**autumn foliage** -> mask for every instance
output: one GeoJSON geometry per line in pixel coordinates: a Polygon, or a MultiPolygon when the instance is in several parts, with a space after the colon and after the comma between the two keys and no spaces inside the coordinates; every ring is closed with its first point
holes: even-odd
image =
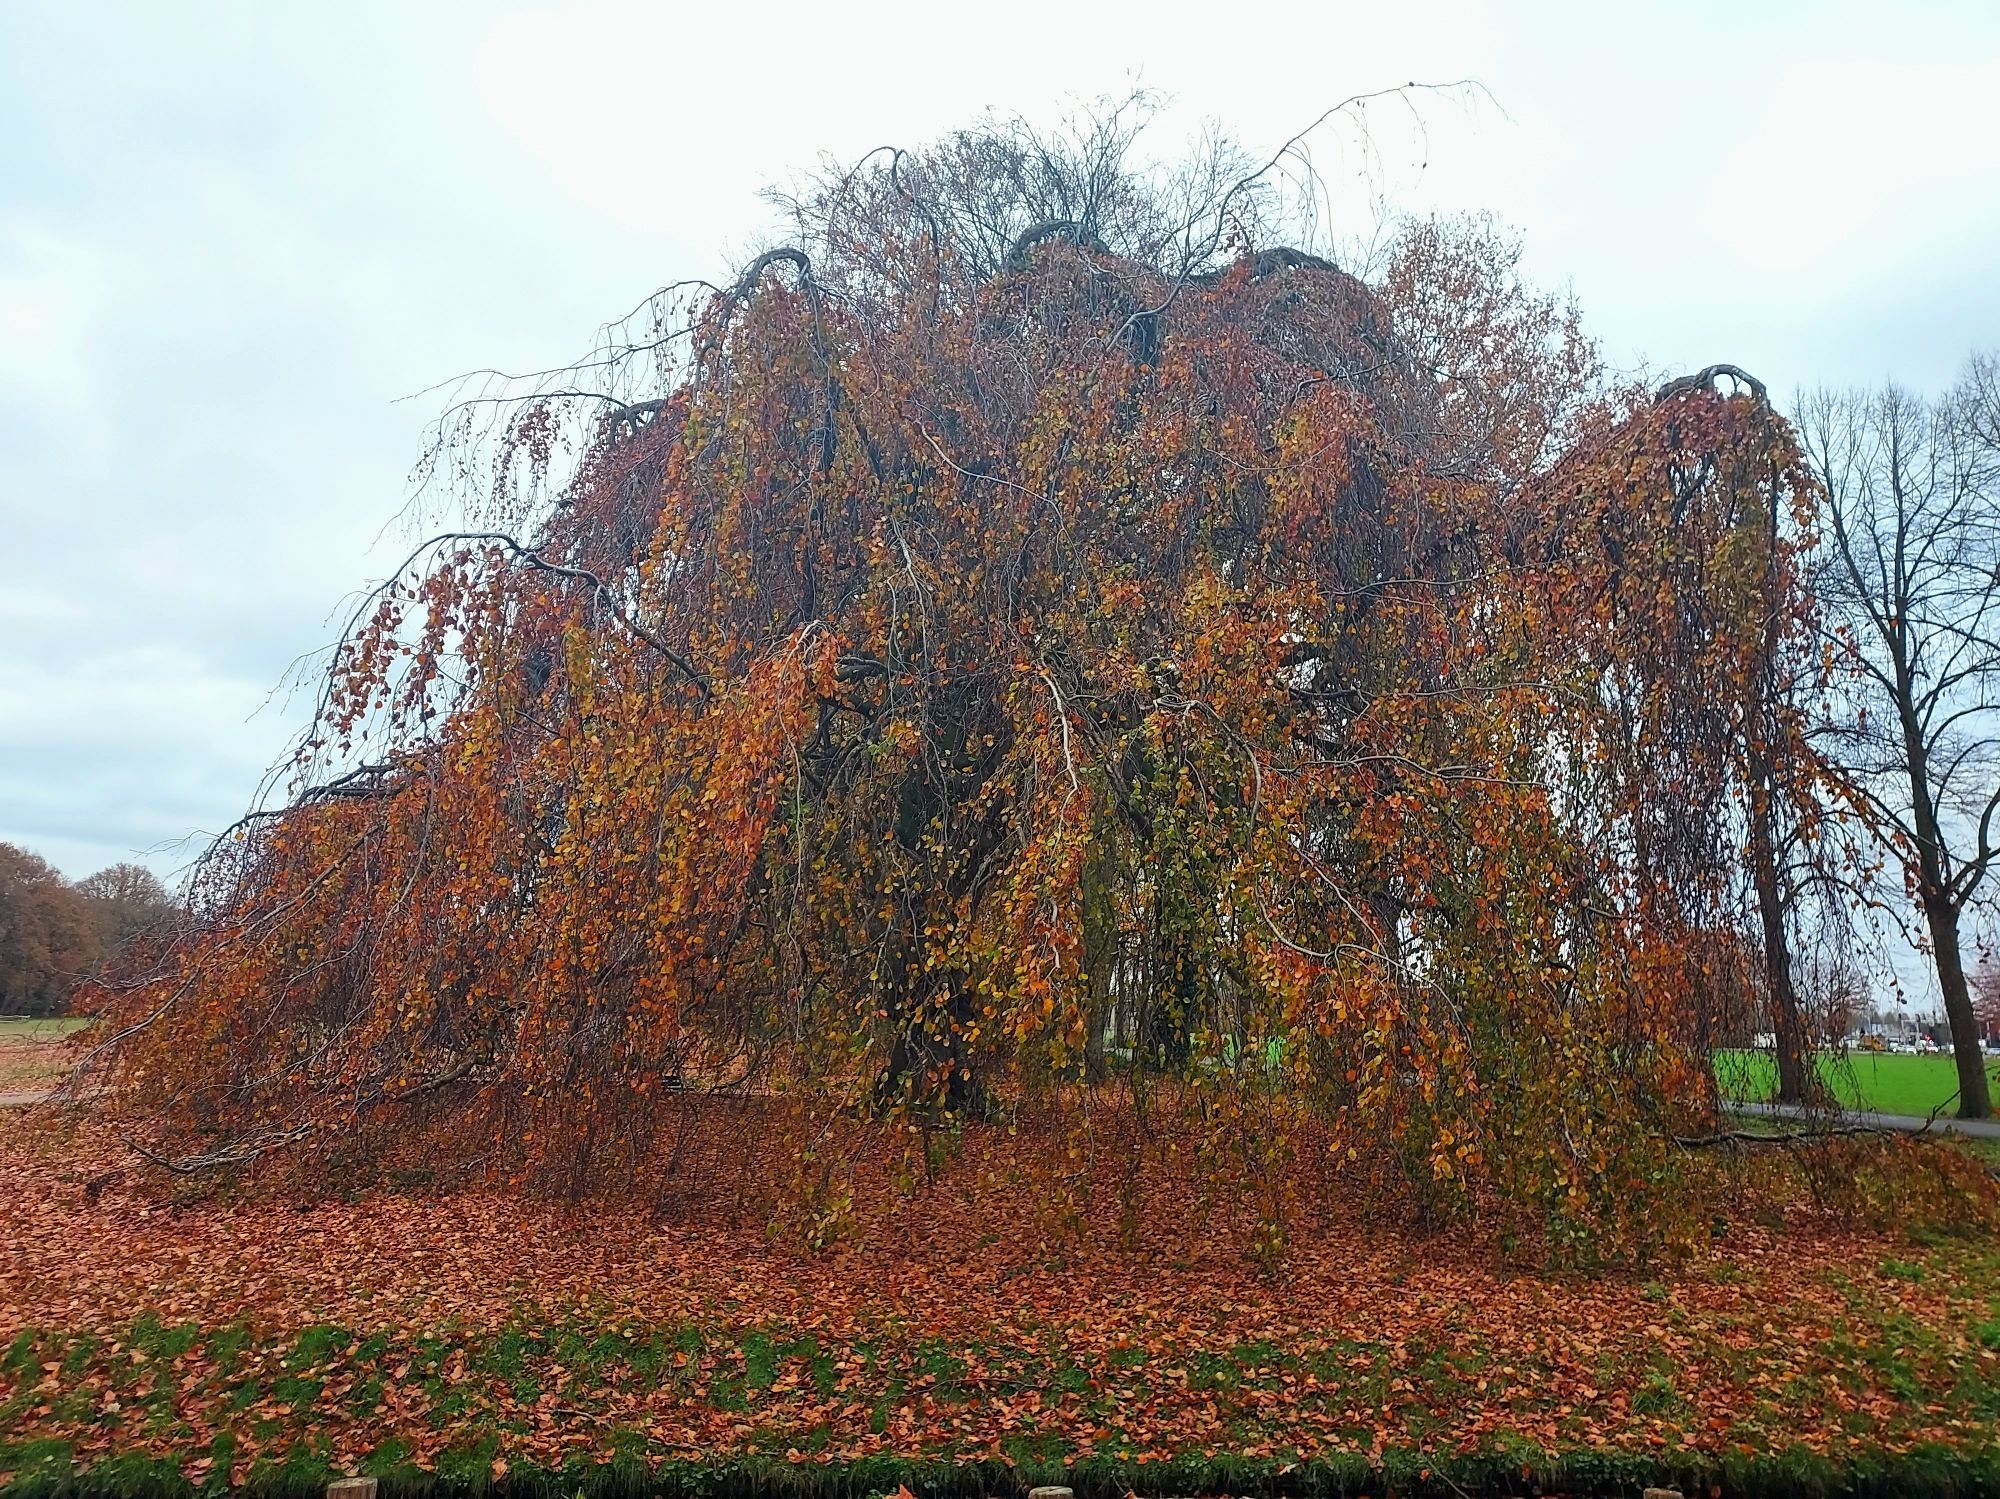
{"type": "Polygon", "coordinates": [[[0,843],[0,1016],[45,1016],[63,1013],[76,986],[101,965],[144,955],[143,949],[151,939],[174,924],[175,906],[159,878],[135,864],[115,863],[73,884],[37,855],[11,844],[0,843]]]}
{"type": "Polygon", "coordinates": [[[1522,283],[1510,243],[1479,222],[1411,225],[1367,281],[1265,238],[1255,192],[1227,180],[1185,221],[1145,176],[1082,173],[1058,202],[1006,164],[1007,139],[972,133],[924,155],[881,155],[793,204],[796,236],[729,287],[665,292],[598,357],[533,390],[455,407],[433,459],[483,486],[472,523],[419,549],[344,639],[288,798],[244,821],[199,870],[191,927],[160,969],[119,995],[105,1064],[147,1149],[184,1167],[268,1154],[347,1162],[414,1134],[496,1176],[580,1189],[707,1171],[726,1138],[686,1151],[702,1093],[756,1096],[758,1128],[782,1139],[789,1220],[838,1235],[845,1164],[864,1151],[938,1169],[938,1139],[1032,1115],[1059,1120],[1051,1183],[1111,1188],[1150,1151],[1241,1192],[1259,1250],[1281,1251],[1297,1174],[1331,1169],[1430,1218],[1491,1204],[1562,1241],[1637,1244],[1676,1177],[1671,1137],[1707,1127],[1714,1026],[1753,767],[1792,742],[1778,684],[1804,637],[1790,542],[1809,495],[1789,433],[1754,389],[1714,376],[1655,391],[1606,388],[1574,312],[1522,283]]]}

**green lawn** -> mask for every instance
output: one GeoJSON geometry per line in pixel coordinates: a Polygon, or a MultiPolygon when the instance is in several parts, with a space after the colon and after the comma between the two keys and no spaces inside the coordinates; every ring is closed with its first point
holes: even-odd
{"type": "Polygon", "coordinates": [[[90,1017],[0,1017],[0,1044],[53,1042],[61,1040],[92,1023],[90,1017]]]}
{"type": "Polygon", "coordinates": [[[0,1017],[0,1097],[17,1104],[56,1085],[73,1061],[64,1041],[92,1022],[88,1017],[0,1017]]]}
{"type": "MultiPolygon", "coordinates": [[[[1821,1056],[1821,1072],[1836,1096],[1846,1107],[1896,1114],[1924,1116],[1939,1108],[1949,1113],[1958,1088],[1954,1062],[1949,1054],[1910,1055],[1855,1052],[1840,1056],[1821,1056]]],[[[1750,1101],[1764,1101],[1775,1092],[1775,1065],[1767,1052],[1726,1051],[1715,1054],[1717,1075],[1723,1096],[1750,1101]]],[[[2000,1092],[2000,1058],[1989,1057],[1986,1071],[2000,1092]]]]}

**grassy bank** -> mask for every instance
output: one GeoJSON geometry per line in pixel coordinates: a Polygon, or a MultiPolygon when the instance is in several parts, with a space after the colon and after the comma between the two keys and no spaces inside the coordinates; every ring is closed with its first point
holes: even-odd
{"type": "Polygon", "coordinates": [[[92,1023],[89,1018],[0,1016],[0,1094],[38,1091],[55,1085],[74,1058],[66,1044],[76,1033],[92,1023]]]}
{"type": "MultiPolygon", "coordinates": [[[[1614,1358],[1594,1367],[1598,1401],[1583,1400],[1562,1352],[1526,1357],[1401,1338],[1298,1337],[1208,1349],[1136,1346],[1092,1357],[1055,1329],[1034,1345],[947,1341],[886,1322],[871,1336],[841,1342],[795,1326],[616,1325],[528,1316],[504,1328],[350,1329],[323,1323],[277,1338],[240,1323],[209,1329],[144,1317],[115,1337],[22,1330],[1,1360],[0,1467],[12,1496],[310,1495],[341,1471],[379,1475],[390,1495],[636,1496],[641,1494],[853,1499],[907,1487],[920,1495],[1012,1495],[1037,1482],[1067,1482],[1087,1499],[1126,1494],[1519,1494],[1526,1489],[1629,1496],[1648,1483],[1773,1495],[1993,1493],[2000,1403],[1993,1353],[2000,1322],[1982,1327],[1983,1346],[1956,1349],[1918,1320],[1854,1286],[1846,1316],[1814,1350],[1741,1349],[1729,1386],[1691,1357],[1685,1292],[1654,1285],[1663,1349],[1625,1389],[1614,1358]]],[[[1955,1251],[1876,1267],[1898,1287],[1992,1268],[1955,1251]]],[[[1752,1325],[1724,1318],[1710,1332],[1726,1342],[1752,1325]]]]}
{"type": "MultiPolygon", "coordinates": [[[[1935,1110],[1948,1111],[1955,1099],[1959,1084],[1951,1055],[1910,1055],[1855,1052],[1840,1056],[1822,1055],[1819,1060],[1822,1077],[1843,1107],[1897,1114],[1924,1116],[1935,1110]]],[[[1753,1101],[1767,1100],[1776,1089],[1775,1063],[1768,1053],[1741,1050],[1716,1053],[1717,1078],[1725,1097],[1753,1101]]],[[[2000,1058],[1992,1058],[1987,1065],[1988,1076],[2000,1092],[2000,1058]]]]}
{"type": "Polygon", "coordinates": [[[1355,1336],[1307,1323],[1258,1339],[1091,1338],[1057,1307],[1041,1326],[992,1327],[976,1337],[915,1327],[891,1311],[843,1326],[738,1321],[722,1306],[704,1320],[664,1324],[523,1308],[498,1327],[315,1324],[284,1334],[245,1321],[210,1327],[145,1315],[122,1329],[81,1332],[22,1328],[0,1362],[0,1468],[47,1482],[73,1466],[144,1452],[195,1482],[271,1483],[300,1464],[464,1478],[593,1463],[771,1462],[810,1469],[884,1460],[1045,1468],[1194,1461],[1293,1464],[1332,1456],[1374,1470],[1399,1453],[1421,1463],[1600,1451],[1742,1457],[1809,1444],[1824,1455],[1855,1461],[1923,1448],[1982,1451],[2000,1428],[2000,1327],[1989,1304],[1957,1308],[1978,1323],[1970,1339],[1913,1315],[1904,1289],[1989,1276],[1992,1262],[1936,1250],[1873,1265],[1833,1289],[1839,1305],[1817,1336],[1795,1346],[1777,1323],[1703,1309],[1712,1287],[1645,1282],[1639,1296],[1656,1322],[1610,1333],[1588,1364],[1577,1359],[1593,1317],[1506,1344],[1440,1326],[1355,1336]]]}
{"type": "Polygon", "coordinates": [[[58,1016],[0,1016],[0,1043],[31,1044],[54,1043],[65,1039],[90,1025],[93,1021],[88,1017],[58,1016]]]}
{"type": "Polygon", "coordinates": [[[664,1218],[538,1202],[500,1191],[373,1190],[334,1200],[249,1199],[163,1185],[90,1137],[34,1133],[16,1113],[0,1131],[0,1295],[0,1473],[24,1494],[304,1493],[336,1470],[380,1473],[410,1496],[499,1487],[536,1496],[667,1493],[846,1496],[868,1492],[1013,1493],[1030,1476],[1062,1473],[1087,1492],[1512,1492],[1533,1481],[1576,1492],[1632,1492],[1642,1478],[1725,1476],[1736,1493],[1981,1493],[2000,1437],[2000,1250],[1972,1235],[1875,1232],[1801,1204],[1787,1216],[1769,1202],[1709,1225],[1684,1256],[1639,1270],[1583,1276],[1529,1268],[1473,1225],[1431,1234],[1325,1207],[1269,1280],[1247,1266],[1243,1224],[1182,1190],[1147,1200],[1129,1235],[1109,1202],[1066,1224],[1010,1159],[856,1206],[866,1228],[823,1255],[796,1254],[762,1229],[695,1202],[664,1218]]]}

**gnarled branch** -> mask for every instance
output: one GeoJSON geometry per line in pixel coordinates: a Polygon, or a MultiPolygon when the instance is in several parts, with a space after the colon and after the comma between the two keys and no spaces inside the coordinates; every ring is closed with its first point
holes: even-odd
{"type": "Polygon", "coordinates": [[[1759,405],[1768,405],[1767,387],[1762,382],[1734,364],[1716,363],[1692,374],[1681,376],[1669,381],[1659,389],[1654,398],[1655,404],[1701,389],[1715,390],[1718,380],[1727,377],[1741,389],[1747,389],[1759,405]]]}
{"type": "Polygon", "coordinates": [[[1016,237],[1003,260],[1003,270],[1008,273],[1017,273],[1028,268],[1033,250],[1042,243],[1058,236],[1066,236],[1073,244],[1100,254],[1110,253],[1104,243],[1087,225],[1074,220],[1051,218],[1035,223],[1016,237]]]}

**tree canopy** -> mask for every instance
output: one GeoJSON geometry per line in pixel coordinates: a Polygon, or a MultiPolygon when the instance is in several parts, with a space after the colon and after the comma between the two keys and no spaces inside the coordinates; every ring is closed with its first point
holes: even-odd
{"type": "Polygon", "coordinates": [[[1094,1098],[1177,1121],[1160,1146],[1243,1185],[1281,1225],[1286,1164],[1305,1152],[1433,1215],[1493,1200],[1564,1233],[1639,1235],[1677,1133],[1700,1127],[1714,1100],[1706,1048],[1742,996],[1745,806],[1804,790],[1759,768],[1796,758],[1798,683],[1818,668],[1795,552],[1811,481],[1761,385],[1724,365],[1651,392],[1607,383],[1575,309],[1524,282],[1515,244],[1482,220],[1408,223],[1364,277],[1296,244],[1265,169],[1220,145],[1171,170],[1138,163],[1136,120],[1116,110],[1067,137],[993,124],[917,152],[883,151],[787,200],[788,236],[727,285],[663,291],[573,370],[475,394],[446,415],[425,472],[480,486],[470,525],[425,542],[355,617],[286,795],[233,829],[197,872],[183,938],[120,1000],[106,1049],[153,1151],[183,1167],[291,1150],[348,1154],[445,1121],[438,1148],[520,1179],[593,1186],[640,1169],[719,1093],[744,1099],[818,1209],[831,1210],[830,1138],[908,1139],[1052,1109],[1089,1157],[1094,1098]]]}

